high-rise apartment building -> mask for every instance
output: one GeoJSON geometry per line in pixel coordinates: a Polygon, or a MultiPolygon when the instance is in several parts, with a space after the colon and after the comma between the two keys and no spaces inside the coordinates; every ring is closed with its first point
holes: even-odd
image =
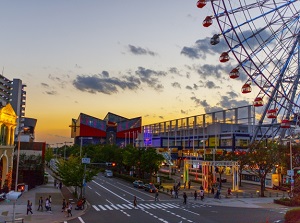
{"type": "Polygon", "coordinates": [[[10,103],[18,117],[17,124],[17,131],[19,128],[24,126],[25,116],[26,95],[26,93],[25,89],[26,85],[22,83],[22,80],[18,79],[13,79],[12,81],[8,79],[2,75],[0,75],[0,103],[1,107],[6,105],[6,104],[10,103]]]}

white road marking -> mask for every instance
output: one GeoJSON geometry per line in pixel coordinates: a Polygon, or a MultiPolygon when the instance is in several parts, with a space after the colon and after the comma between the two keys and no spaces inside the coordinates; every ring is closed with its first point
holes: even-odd
{"type": "Polygon", "coordinates": [[[78,219],[79,219],[81,223],[85,223],[81,217],[78,217],[78,219]]]}
{"type": "Polygon", "coordinates": [[[96,205],[92,205],[92,206],[96,211],[100,211],[100,210],[96,205]]]}

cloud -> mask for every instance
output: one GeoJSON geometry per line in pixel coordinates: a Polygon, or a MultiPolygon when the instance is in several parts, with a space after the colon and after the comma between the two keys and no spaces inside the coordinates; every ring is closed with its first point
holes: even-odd
{"type": "Polygon", "coordinates": [[[209,89],[220,88],[218,85],[217,87],[213,81],[207,81],[206,83],[206,87],[209,89]]]}
{"type": "Polygon", "coordinates": [[[108,94],[109,95],[118,93],[120,89],[125,90],[130,90],[134,91],[142,88],[143,83],[149,87],[157,91],[161,91],[165,88],[161,83],[159,77],[165,76],[168,74],[163,71],[156,71],[148,69],[142,67],[138,67],[138,69],[132,75],[130,71],[129,73],[120,77],[110,77],[109,71],[103,71],[99,74],[89,75],[77,75],[73,82],[73,86],[77,89],[81,91],[91,93],[91,94],[100,93],[108,94]]]}
{"type": "Polygon", "coordinates": [[[225,41],[220,41],[220,43],[218,45],[214,46],[210,44],[210,39],[209,37],[205,37],[207,38],[197,40],[194,45],[190,46],[184,46],[181,51],[181,54],[188,57],[192,59],[206,59],[207,55],[214,55],[219,54],[227,50],[228,50],[228,46],[226,45],[225,41]]]}
{"type": "Polygon", "coordinates": [[[200,87],[196,84],[192,84],[194,85],[192,86],[187,85],[186,88],[188,90],[198,90],[199,88],[200,87]]]}
{"type": "Polygon", "coordinates": [[[159,77],[168,75],[167,74],[167,73],[163,71],[155,71],[150,69],[146,69],[143,67],[138,67],[138,70],[135,71],[135,75],[136,73],[140,78],[141,82],[142,82],[146,83],[149,87],[153,88],[156,90],[161,91],[163,88],[163,86],[160,82],[158,78],[159,77]]]}
{"type": "Polygon", "coordinates": [[[170,84],[175,88],[181,88],[181,87],[180,83],[176,82],[170,84]]]}
{"type": "Polygon", "coordinates": [[[46,83],[41,83],[41,84],[43,87],[48,88],[50,86],[46,83]]]}
{"type": "MultiPolygon", "coordinates": [[[[114,93],[118,93],[118,88],[125,90],[125,89],[134,90],[138,89],[140,84],[139,80],[136,79],[132,77],[126,77],[122,79],[118,78],[109,78],[109,76],[108,72],[104,72],[104,77],[97,75],[88,76],[84,75],[77,75],[76,79],[73,82],[74,87],[81,91],[82,91],[94,94],[98,92],[98,93],[102,93],[110,95],[114,93]]],[[[103,71],[102,74],[103,76],[103,71]]]]}
{"type": "Polygon", "coordinates": [[[51,95],[57,95],[57,92],[55,91],[45,91],[46,94],[51,95]]]}
{"type": "Polygon", "coordinates": [[[208,113],[219,111],[226,109],[234,108],[239,107],[245,106],[250,104],[248,101],[244,100],[240,100],[232,99],[233,97],[236,98],[237,96],[238,95],[233,92],[227,92],[227,95],[221,97],[220,101],[215,105],[210,105],[207,101],[206,99],[202,100],[194,96],[190,98],[196,105],[197,106],[202,106],[207,114],[208,113]]]}
{"type": "Polygon", "coordinates": [[[135,55],[146,55],[155,56],[158,54],[154,52],[147,49],[146,49],[139,47],[134,46],[129,44],[128,47],[130,52],[135,55]]]}

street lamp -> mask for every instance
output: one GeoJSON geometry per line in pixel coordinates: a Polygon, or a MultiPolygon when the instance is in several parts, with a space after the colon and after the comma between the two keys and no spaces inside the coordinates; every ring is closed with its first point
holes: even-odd
{"type": "Polygon", "coordinates": [[[20,139],[21,133],[22,133],[28,130],[29,129],[28,127],[24,127],[23,129],[21,128],[19,129],[18,134],[18,140],[17,155],[16,171],[15,189],[15,192],[17,192],[18,178],[19,168],[20,152],[20,139]]]}
{"type": "Polygon", "coordinates": [[[90,140],[94,138],[91,137],[80,137],[80,160],[82,156],[82,149],[83,143],[83,139],[86,139],[90,140]]]}
{"type": "Polygon", "coordinates": [[[69,143],[74,143],[72,142],[64,142],[65,146],[64,147],[64,160],[66,160],[66,144],[69,143]]]}

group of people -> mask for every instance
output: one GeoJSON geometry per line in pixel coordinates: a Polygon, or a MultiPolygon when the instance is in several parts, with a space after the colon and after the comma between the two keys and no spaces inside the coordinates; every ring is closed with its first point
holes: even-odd
{"type": "MultiPolygon", "coordinates": [[[[51,195],[48,195],[50,196],[46,198],[45,203],[45,207],[46,211],[51,211],[51,207],[52,201],[51,195]]],[[[43,211],[43,207],[44,201],[42,195],[39,199],[38,204],[39,205],[37,211],[43,211]]]]}

